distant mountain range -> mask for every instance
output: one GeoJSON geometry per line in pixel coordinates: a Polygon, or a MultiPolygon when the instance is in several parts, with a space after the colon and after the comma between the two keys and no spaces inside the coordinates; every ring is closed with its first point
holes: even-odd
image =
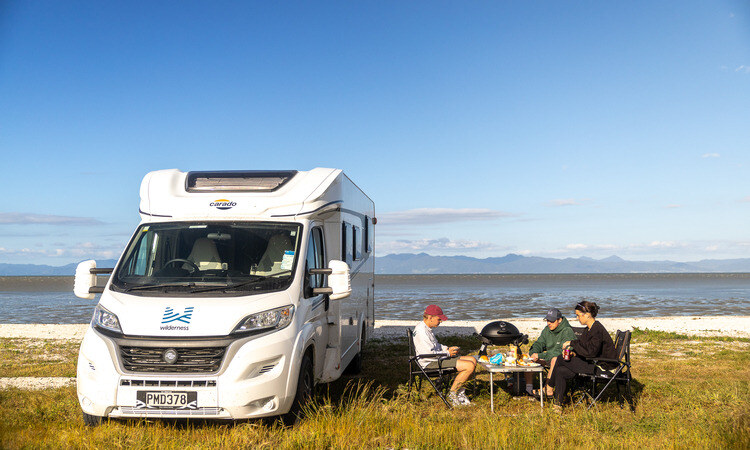
{"type": "Polygon", "coordinates": [[[530,257],[514,254],[509,254],[505,256],[480,259],[466,256],[432,256],[425,253],[413,254],[393,254],[376,258],[375,265],[377,274],[513,274],[564,273],[682,273],[705,272],[750,272],[750,258],[721,260],[704,260],[693,262],[655,261],[628,261],[616,256],[612,256],[599,260],[587,257],[558,259],[554,258],[530,257]]]}
{"type": "MultiPolygon", "coordinates": [[[[16,264],[0,263],[0,276],[73,276],[78,263],[74,263],[63,266],[37,265],[31,264],[16,264]]],[[[97,267],[104,268],[114,267],[116,260],[97,260],[97,267]]]]}
{"type": "MultiPolygon", "coordinates": [[[[703,260],[692,262],[654,261],[628,261],[616,256],[600,259],[583,257],[562,259],[524,256],[515,254],[481,259],[465,256],[432,256],[425,253],[413,254],[392,254],[376,258],[375,265],[377,274],[527,274],[550,273],[690,273],[713,272],[750,272],[750,258],[718,260],[703,260]]],[[[0,276],[74,276],[77,264],[70,264],[63,266],[0,263],[0,276]]],[[[114,267],[116,260],[97,261],[97,267],[114,267]]]]}

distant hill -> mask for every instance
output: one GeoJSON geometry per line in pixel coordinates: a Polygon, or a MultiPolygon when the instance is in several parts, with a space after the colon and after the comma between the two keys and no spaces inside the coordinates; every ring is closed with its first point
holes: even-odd
{"type": "Polygon", "coordinates": [[[598,260],[586,257],[558,259],[554,258],[533,257],[511,254],[501,257],[493,257],[481,259],[464,256],[432,256],[425,253],[417,254],[393,254],[376,258],[375,265],[377,274],[491,274],[544,273],[682,273],[705,272],[750,272],[750,258],[725,260],[704,260],[686,263],[670,261],[628,261],[616,256],[612,256],[598,260]]]}
{"type": "MultiPolygon", "coordinates": [[[[0,276],[73,276],[78,263],[74,263],[62,266],[39,265],[29,264],[16,264],[0,263],[0,276]]],[[[116,264],[117,260],[97,260],[97,266],[103,268],[112,267],[116,264]]]]}
{"type": "MultiPolygon", "coordinates": [[[[612,256],[598,260],[586,257],[561,259],[537,257],[527,257],[515,254],[481,259],[465,256],[432,256],[425,253],[413,254],[390,254],[376,258],[375,265],[377,274],[493,274],[568,273],[689,273],[712,272],[750,272],[750,258],[719,260],[704,260],[686,263],[670,261],[628,261],[616,256],[612,256]]],[[[0,276],[74,276],[77,264],[70,264],[63,266],[0,263],[0,276]]],[[[116,260],[97,261],[98,267],[114,267],[116,260]]]]}

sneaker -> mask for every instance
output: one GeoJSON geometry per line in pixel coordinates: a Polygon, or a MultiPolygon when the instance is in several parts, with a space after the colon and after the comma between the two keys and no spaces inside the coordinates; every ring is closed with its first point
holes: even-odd
{"type": "Polygon", "coordinates": [[[455,391],[450,391],[448,395],[448,401],[453,405],[451,406],[458,407],[463,406],[463,403],[459,400],[458,395],[455,391]]]}
{"type": "Polygon", "coordinates": [[[456,396],[459,401],[463,406],[468,406],[472,404],[465,394],[465,390],[462,388],[457,392],[456,396]]]}

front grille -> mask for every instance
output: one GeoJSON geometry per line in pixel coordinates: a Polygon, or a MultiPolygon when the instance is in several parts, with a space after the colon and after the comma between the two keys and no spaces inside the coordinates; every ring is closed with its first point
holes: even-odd
{"type": "Polygon", "coordinates": [[[133,416],[163,417],[176,416],[218,416],[224,409],[217,407],[211,407],[199,408],[192,410],[181,410],[147,409],[131,407],[119,407],[120,412],[124,415],[133,416]]]}
{"type": "Polygon", "coordinates": [[[166,362],[163,358],[163,352],[171,347],[144,347],[122,346],[120,352],[124,369],[129,372],[144,373],[214,373],[219,370],[225,351],[225,347],[198,347],[174,348],[178,355],[176,361],[171,364],[166,362]]]}

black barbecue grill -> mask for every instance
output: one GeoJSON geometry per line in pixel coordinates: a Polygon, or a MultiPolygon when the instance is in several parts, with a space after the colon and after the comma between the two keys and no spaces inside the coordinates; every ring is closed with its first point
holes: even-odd
{"type": "Polygon", "coordinates": [[[513,324],[503,321],[495,321],[488,324],[482,329],[481,333],[477,334],[482,343],[479,352],[479,356],[487,356],[486,347],[489,345],[503,346],[501,345],[514,345],[517,347],[528,343],[528,335],[521,334],[513,324]]]}

